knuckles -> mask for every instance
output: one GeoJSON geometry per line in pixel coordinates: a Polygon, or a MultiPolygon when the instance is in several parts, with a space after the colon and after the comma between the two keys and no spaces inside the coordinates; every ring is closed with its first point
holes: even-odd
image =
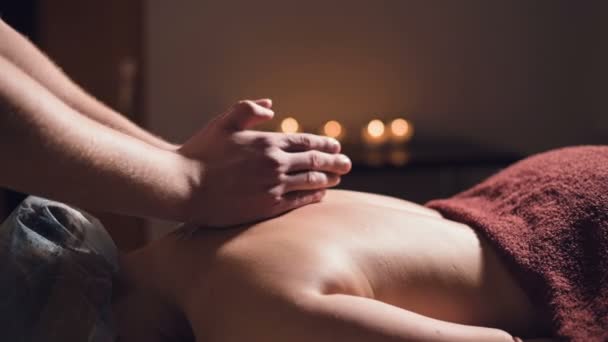
{"type": "Polygon", "coordinates": [[[271,137],[267,135],[261,135],[256,137],[255,137],[253,141],[253,145],[262,150],[265,150],[274,147],[275,143],[274,139],[271,137]]]}
{"type": "Polygon", "coordinates": [[[315,185],[321,185],[326,183],[327,182],[327,178],[325,174],[318,172],[311,171],[311,172],[306,173],[306,181],[308,184],[315,185]]]}
{"type": "Polygon", "coordinates": [[[300,137],[300,143],[302,146],[303,147],[309,148],[314,145],[313,138],[310,134],[301,134],[300,137]]]}
{"type": "Polygon", "coordinates": [[[284,204],[284,188],[281,186],[277,186],[270,189],[264,194],[263,198],[261,198],[261,202],[265,203],[265,207],[269,209],[269,210],[273,212],[280,209],[284,204]]]}
{"type": "Polygon", "coordinates": [[[310,148],[313,144],[313,138],[310,134],[302,133],[295,133],[297,134],[292,134],[288,136],[288,141],[290,145],[301,148],[310,148]]]}
{"type": "Polygon", "coordinates": [[[267,150],[264,154],[264,166],[271,171],[276,175],[282,174],[284,170],[283,169],[286,162],[286,157],[280,153],[278,149],[273,149],[271,150],[267,150]]]}
{"type": "Polygon", "coordinates": [[[282,202],[282,197],[284,193],[284,188],[281,186],[275,186],[268,191],[266,195],[266,200],[268,203],[270,207],[274,207],[278,205],[282,202]]]}
{"type": "Polygon", "coordinates": [[[309,165],[311,169],[316,170],[320,169],[323,165],[323,157],[320,153],[315,151],[311,151],[309,155],[309,165]]]}

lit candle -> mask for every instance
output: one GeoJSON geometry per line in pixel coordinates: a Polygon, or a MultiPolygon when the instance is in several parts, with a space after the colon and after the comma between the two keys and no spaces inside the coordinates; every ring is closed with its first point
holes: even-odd
{"type": "Polygon", "coordinates": [[[376,146],[381,144],[385,142],[387,138],[386,130],[385,125],[382,121],[378,119],[374,119],[369,122],[362,130],[362,137],[364,142],[369,146],[376,146]]]}
{"type": "Polygon", "coordinates": [[[299,123],[298,122],[295,118],[290,117],[283,119],[280,125],[280,130],[284,133],[295,133],[299,131],[300,127],[299,123]]]}
{"type": "Polygon", "coordinates": [[[412,137],[414,132],[413,125],[405,119],[401,118],[397,118],[390,123],[390,131],[391,141],[397,143],[401,143],[409,141],[412,137]]]}
{"type": "Polygon", "coordinates": [[[345,131],[343,127],[338,121],[334,120],[330,120],[323,125],[322,133],[326,136],[333,138],[340,141],[344,137],[345,133],[345,131]]]}

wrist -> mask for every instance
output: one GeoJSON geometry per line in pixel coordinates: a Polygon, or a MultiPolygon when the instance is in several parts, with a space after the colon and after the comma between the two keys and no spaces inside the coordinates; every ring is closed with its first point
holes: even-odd
{"type": "Polygon", "coordinates": [[[191,220],[194,212],[197,208],[195,203],[199,202],[198,198],[203,186],[204,174],[204,164],[199,160],[189,158],[179,153],[178,149],[166,152],[171,155],[172,163],[169,165],[175,165],[171,168],[178,173],[173,177],[176,179],[175,186],[177,199],[173,204],[173,214],[178,221],[186,222],[191,220]]]}

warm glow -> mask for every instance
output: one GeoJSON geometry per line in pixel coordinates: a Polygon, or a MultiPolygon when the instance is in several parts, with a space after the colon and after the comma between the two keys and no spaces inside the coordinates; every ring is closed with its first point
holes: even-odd
{"type": "Polygon", "coordinates": [[[323,131],[325,135],[329,137],[336,138],[340,137],[343,131],[342,125],[337,121],[333,120],[326,122],[323,127],[323,131]]]}
{"type": "Polygon", "coordinates": [[[390,128],[393,135],[399,137],[404,137],[408,135],[410,131],[410,126],[409,122],[404,119],[400,118],[393,120],[390,125],[390,128]]]}
{"type": "Polygon", "coordinates": [[[370,121],[367,126],[367,131],[370,136],[374,138],[378,138],[382,136],[383,135],[385,130],[385,126],[383,122],[381,120],[375,119],[371,121],[370,121]]]}
{"type": "Polygon", "coordinates": [[[395,149],[390,152],[389,156],[389,160],[393,165],[398,166],[402,166],[406,164],[410,159],[410,155],[408,151],[403,149],[395,149]]]}
{"type": "Polygon", "coordinates": [[[289,117],[284,119],[281,123],[281,131],[285,133],[294,133],[298,132],[300,126],[297,120],[291,117],[289,117]]]}

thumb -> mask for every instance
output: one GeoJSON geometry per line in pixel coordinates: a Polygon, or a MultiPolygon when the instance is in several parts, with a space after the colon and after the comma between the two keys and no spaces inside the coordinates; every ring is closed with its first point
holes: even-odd
{"type": "Polygon", "coordinates": [[[270,109],[272,102],[266,99],[264,100],[251,101],[247,100],[239,102],[229,110],[224,117],[223,123],[225,128],[235,130],[246,130],[262,122],[267,121],[273,118],[274,112],[270,109]]]}
{"type": "Polygon", "coordinates": [[[259,105],[268,109],[270,109],[272,108],[273,102],[271,99],[266,98],[264,99],[260,99],[253,101],[254,103],[259,105]]]}

